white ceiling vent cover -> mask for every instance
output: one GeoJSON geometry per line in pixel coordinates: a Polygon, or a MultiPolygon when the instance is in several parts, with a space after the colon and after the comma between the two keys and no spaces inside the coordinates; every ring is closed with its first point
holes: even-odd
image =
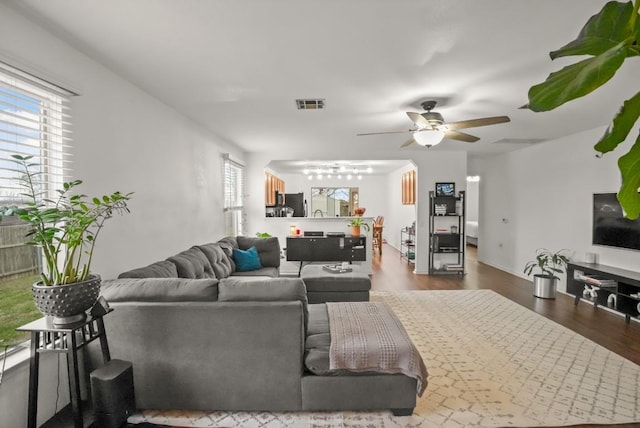
{"type": "Polygon", "coordinates": [[[314,109],[325,109],[325,99],[297,99],[296,102],[297,107],[299,110],[314,109]]]}

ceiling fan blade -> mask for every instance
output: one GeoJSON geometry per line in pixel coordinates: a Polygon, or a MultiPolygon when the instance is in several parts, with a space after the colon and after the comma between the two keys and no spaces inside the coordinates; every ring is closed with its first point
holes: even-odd
{"type": "Polygon", "coordinates": [[[408,116],[418,127],[428,129],[432,129],[432,127],[430,123],[419,113],[411,112],[405,112],[408,116]]]}
{"type": "Polygon", "coordinates": [[[446,124],[447,129],[452,130],[470,128],[490,125],[508,122],[511,120],[508,116],[498,116],[496,117],[491,117],[469,120],[447,123],[446,124]]]}
{"type": "Polygon", "coordinates": [[[400,146],[402,148],[406,147],[414,143],[415,141],[413,137],[412,137],[400,146]]]}
{"type": "Polygon", "coordinates": [[[472,135],[456,131],[451,130],[447,130],[446,132],[445,130],[445,138],[453,139],[471,143],[475,142],[479,140],[479,138],[472,135]]]}
{"type": "Polygon", "coordinates": [[[416,132],[414,131],[416,130],[407,130],[405,131],[394,131],[384,132],[364,133],[360,133],[356,135],[358,136],[379,135],[386,134],[408,133],[416,132]]]}

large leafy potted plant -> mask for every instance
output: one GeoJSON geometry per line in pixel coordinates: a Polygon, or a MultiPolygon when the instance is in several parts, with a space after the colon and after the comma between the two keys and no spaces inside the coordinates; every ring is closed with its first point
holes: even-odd
{"type": "MultiPolygon", "coordinates": [[[[572,100],[585,96],[609,81],[627,59],[640,56],[640,0],[625,2],[610,1],[604,5],[601,11],[591,17],[579,33],[577,38],[550,54],[551,59],[574,56],[579,56],[578,61],[550,74],[545,81],[530,88],[528,95],[529,101],[525,107],[537,112],[550,111],[572,100]]],[[[627,153],[624,154],[617,160],[622,182],[617,197],[628,219],[637,219],[640,214],[640,133],[627,153]]],[[[611,124],[594,147],[600,156],[615,149],[626,140],[640,117],[640,92],[637,92],[624,102],[611,124]]]]}
{"type": "Polygon", "coordinates": [[[17,210],[17,215],[31,226],[31,230],[27,235],[30,240],[28,244],[41,248],[44,265],[41,280],[32,286],[36,305],[43,314],[53,316],[54,324],[67,324],[83,320],[86,316],[85,311],[93,306],[98,297],[101,279],[90,270],[97,238],[105,222],[116,213],[129,213],[127,205],[131,193],[123,194],[119,192],[92,198],[72,192],[83,182],[79,180],[64,183],[62,189],[57,190],[57,198],[53,200],[42,197],[44,192],[40,190],[38,175],[42,174],[34,170],[38,165],[30,162],[32,156],[12,155],[14,160],[25,173],[19,179],[27,201],[24,207],[17,210]]]}
{"type": "Polygon", "coordinates": [[[362,217],[356,217],[351,219],[348,223],[348,226],[352,227],[351,228],[351,235],[354,236],[360,236],[361,232],[361,227],[365,228],[369,233],[370,229],[370,228],[369,224],[364,221],[362,217]]]}
{"type": "Polygon", "coordinates": [[[536,268],[541,272],[534,275],[534,296],[544,298],[555,298],[556,290],[556,283],[559,278],[555,275],[563,273],[569,261],[568,257],[562,253],[566,250],[561,250],[555,253],[545,249],[538,249],[536,258],[526,263],[524,270],[524,274],[531,275],[536,268]]]}

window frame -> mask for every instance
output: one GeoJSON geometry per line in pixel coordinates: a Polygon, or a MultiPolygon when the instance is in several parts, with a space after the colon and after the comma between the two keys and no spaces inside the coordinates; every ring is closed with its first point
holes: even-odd
{"type": "MultiPolygon", "coordinates": [[[[71,129],[70,100],[77,93],[62,87],[32,72],[12,65],[0,58],[0,207],[22,206],[26,200],[19,194],[24,192],[18,181],[21,171],[12,159],[11,155],[33,156],[32,163],[36,163],[41,172],[39,185],[42,192],[38,197],[53,199],[69,174],[70,157],[68,151],[71,141],[69,136],[71,129]]],[[[25,339],[2,345],[0,359],[2,366],[12,365],[12,355],[22,355],[30,340],[25,339]]],[[[37,254],[34,268],[1,273],[0,280],[7,280],[22,272],[37,271],[41,269],[41,257],[37,254]]]]}
{"type": "Polygon", "coordinates": [[[224,226],[226,236],[244,236],[246,219],[244,202],[245,170],[245,165],[234,159],[228,154],[224,154],[223,158],[224,194],[224,202],[223,215],[225,222],[224,226]]]}

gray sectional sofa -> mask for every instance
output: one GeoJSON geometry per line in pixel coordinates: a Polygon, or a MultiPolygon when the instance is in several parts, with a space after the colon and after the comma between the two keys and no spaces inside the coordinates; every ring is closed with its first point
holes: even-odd
{"type": "Polygon", "coordinates": [[[194,279],[213,278],[222,279],[232,276],[255,277],[279,277],[280,247],[278,238],[274,237],[266,238],[259,238],[239,236],[224,238],[214,243],[196,245],[164,260],[153,263],[147,266],[120,273],[119,278],[181,278],[194,279]],[[247,250],[254,246],[258,253],[262,268],[248,271],[238,271],[234,257],[234,250],[247,250]]]}
{"type": "Polygon", "coordinates": [[[401,374],[333,372],[329,370],[330,333],[326,304],[309,305],[303,280],[298,278],[282,278],[277,276],[280,254],[278,240],[237,236],[210,244],[198,245],[166,260],[176,268],[162,262],[123,273],[119,279],[103,281],[102,293],[114,311],[104,317],[112,357],[129,361],[133,364],[136,404],[139,409],[176,409],[244,411],[285,411],[390,409],[397,415],[411,414],[416,402],[416,379],[401,374]],[[257,247],[263,268],[259,271],[239,272],[234,267],[233,248],[246,248],[257,247]]]}

